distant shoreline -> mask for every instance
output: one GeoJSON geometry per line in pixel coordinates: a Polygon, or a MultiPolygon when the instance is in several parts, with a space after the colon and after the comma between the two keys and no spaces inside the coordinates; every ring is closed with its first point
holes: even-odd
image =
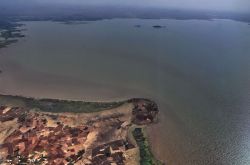
{"type": "Polygon", "coordinates": [[[93,21],[106,19],[121,18],[127,18],[150,19],[166,19],[187,20],[196,19],[202,20],[225,19],[229,19],[237,21],[245,22],[250,23],[250,15],[249,11],[242,12],[228,11],[206,10],[198,10],[186,9],[174,8],[154,7],[142,8],[138,7],[120,6],[95,6],[87,5],[83,7],[81,6],[68,7],[51,5],[46,7],[46,13],[41,10],[41,6],[39,4],[32,7],[26,6],[21,6],[17,11],[13,10],[11,6],[6,6],[5,10],[1,11],[2,16],[0,16],[1,20],[23,21],[27,21],[31,20],[36,21],[48,20],[61,22],[78,21],[93,21]],[[57,10],[54,10],[56,6],[57,10]]]}
{"type": "MultiPolygon", "coordinates": [[[[238,19],[237,17],[217,16],[207,16],[203,15],[205,16],[196,17],[192,17],[172,16],[160,16],[144,17],[138,16],[140,17],[128,17],[130,16],[124,17],[115,16],[111,17],[89,17],[80,16],[76,17],[72,16],[66,17],[53,17],[55,18],[47,17],[43,17],[39,18],[30,16],[31,17],[21,17],[19,18],[18,16],[9,18],[7,15],[6,19],[0,20],[0,49],[5,48],[14,43],[18,42],[19,38],[23,38],[26,36],[22,34],[23,29],[18,29],[24,25],[19,23],[19,22],[28,21],[47,21],[58,22],[62,23],[66,25],[85,24],[87,24],[87,21],[98,21],[108,19],[163,19],[184,20],[206,20],[210,21],[216,19],[224,19],[242,22],[247,24],[250,25],[250,19],[245,18],[245,17],[238,19]]],[[[153,25],[152,27],[156,29],[164,28],[167,26],[157,25],[153,25]]],[[[141,25],[136,25],[133,27],[140,28],[141,28],[141,25]]]]}

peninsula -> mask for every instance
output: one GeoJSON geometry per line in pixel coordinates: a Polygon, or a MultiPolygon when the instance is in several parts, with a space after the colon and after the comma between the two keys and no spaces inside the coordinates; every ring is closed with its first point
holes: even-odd
{"type": "Polygon", "coordinates": [[[110,164],[115,165],[160,164],[162,163],[156,160],[151,152],[146,138],[144,132],[144,127],[149,124],[154,123],[157,119],[158,109],[157,105],[153,101],[146,99],[132,99],[124,101],[108,103],[94,102],[71,101],[48,99],[37,99],[12,96],[0,95],[0,164],[53,164],[57,165],[66,164],[70,165],[73,164],[99,165],[110,164]]]}

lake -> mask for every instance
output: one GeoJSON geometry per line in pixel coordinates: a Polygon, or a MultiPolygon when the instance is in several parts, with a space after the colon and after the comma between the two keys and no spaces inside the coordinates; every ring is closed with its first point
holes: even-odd
{"type": "Polygon", "coordinates": [[[245,165],[250,163],[250,26],[246,23],[227,20],[215,20],[211,21],[203,20],[133,19],[112,19],[106,20],[68,24],[53,22],[23,22],[26,37],[6,48],[0,50],[0,93],[26,96],[98,101],[120,100],[132,97],[144,97],[154,99],[158,104],[161,112],[158,124],[149,127],[151,141],[154,153],[169,165],[199,165],[203,164],[220,165],[245,165]],[[153,28],[159,25],[163,28],[153,28]]]}

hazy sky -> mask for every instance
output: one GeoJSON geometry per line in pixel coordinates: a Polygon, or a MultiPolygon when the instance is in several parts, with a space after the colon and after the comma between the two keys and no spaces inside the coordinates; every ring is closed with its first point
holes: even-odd
{"type": "Polygon", "coordinates": [[[94,5],[117,5],[142,6],[163,7],[168,7],[168,8],[172,7],[176,8],[193,9],[210,9],[224,11],[235,11],[246,12],[250,12],[250,0],[0,0],[0,5],[1,7],[1,2],[9,2],[14,3],[18,1],[26,4],[34,2],[37,3],[55,3],[79,5],[85,5],[89,4],[94,5]]]}

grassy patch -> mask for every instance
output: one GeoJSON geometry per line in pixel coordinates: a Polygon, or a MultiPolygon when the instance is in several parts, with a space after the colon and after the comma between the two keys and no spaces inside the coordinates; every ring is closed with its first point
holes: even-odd
{"type": "Polygon", "coordinates": [[[49,112],[59,113],[60,112],[68,112],[81,113],[83,112],[88,113],[101,111],[121,106],[126,101],[116,102],[93,102],[73,101],[64,100],[50,99],[41,99],[27,98],[19,96],[0,95],[0,105],[18,106],[22,107],[26,107],[32,109],[38,109],[42,111],[49,112]]]}
{"type": "Polygon", "coordinates": [[[150,149],[150,147],[144,133],[142,128],[135,128],[132,132],[132,133],[137,144],[139,148],[140,154],[140,165],[162,165],[162,163],[154,158],[154,157],[150,149]]]}

